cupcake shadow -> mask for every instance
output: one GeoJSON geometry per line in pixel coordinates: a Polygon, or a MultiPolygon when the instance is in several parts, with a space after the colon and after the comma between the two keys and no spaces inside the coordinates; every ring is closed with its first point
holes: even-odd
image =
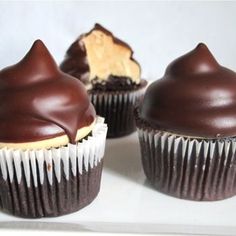
{"type": "Polygon", "coordinates": [[[132,134],[121,138],[111,139],[106,140],[106,148],[104,162],[104,168],[108,171],[134,182],[143,184],[146,179],[142,168],[140,150],[137,131],[132,134]]]}

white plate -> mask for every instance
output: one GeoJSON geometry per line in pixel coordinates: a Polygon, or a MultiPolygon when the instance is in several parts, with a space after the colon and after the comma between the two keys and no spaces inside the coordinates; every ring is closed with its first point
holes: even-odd
{"type": "Polygon", "coordinates": [[[142,170],[137,132],[124,138],[107,140],[104,170],[102,180],[101,190],[98,196],[92,204],[76,213],[60,217],[31,220],[18,218],[0,212],[0,228],[17,229],[31,229],[56,230],[92,232],[127,233],[155,233],[201,235],[236,235],[236,197],[221,201],[213,202],[195,202],[173,198],[160,193],[153,189],[147,182],[142,170]]]}

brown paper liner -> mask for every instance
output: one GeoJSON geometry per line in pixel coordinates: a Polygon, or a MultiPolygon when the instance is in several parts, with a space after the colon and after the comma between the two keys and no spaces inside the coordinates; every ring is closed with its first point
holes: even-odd
{"type": "MultiPolygon", "coordinates": [[[[2,176],[1,169],[0,170],[0,205],[3,211],[18,216],[26,218],[54,217],[74,212],[90,204],[98,194],[100,187],[102,168],[102,160],[93,168],[89,168],[87,172],[84,167],[83,174],[73,175],[72,171],[70,171],[69,181],[66,178],[64,173],[62,176],[61,181],[58,182],[54,172],[53,177],[53,183],[50,184],[47,177],[46,164],[44,166],[44,177],[45,181],[42,185],[38,177],[38,188],[32,185],[28,188],[24,174],[19,185],[16,178],[16,173],[14,173],[14,178],[12,184],[9,179],[5,181],[2,176]]],[[[63,162],[61,162],[61,171],[63,172],[63,162]]],[[[33,184],[33,177],[31,174],[30,180],[33,184]]],[[[39,171],[39,167],[37,165],[37,171],[39,171]]]]}
{"type": "Polygon", "coordinates": [[[152,128],[140,118],[136,109],[136,121],[141,149],[142,162],[144,171],[147,178],[154,187],[161,192],[179,198],[200,201],[211,201],[224,199],[236,195],[236,138],[226,139],[196,139],[172,134],[158,130],[152,128]]]}
{"type": "Polygon", "coordinates": [[[139,89],[131,91],[117,91],[105,92],[95,91],[91,90],[89,93],[91,101],[93,104],[98,115],[105,118],[105,122],[108,126],[108,130],[107,137],[112,138],[121,137],[129,134],[135,131],[136,127],[133,112],[134,108],[143,96],[146,88],[147,82],[143,80],[143,82],[139,89]]]}

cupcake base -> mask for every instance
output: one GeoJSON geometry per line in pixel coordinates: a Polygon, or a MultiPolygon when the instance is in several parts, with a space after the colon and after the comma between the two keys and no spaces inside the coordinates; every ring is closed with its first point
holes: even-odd
{"type": "Polygon", "coordinates": [[[107,129],[106,125],[103,118],[97,117],[94,127],[90,134],[75,144],[70,144],[56,148],[33,150],[8,149],[6,148],[0,149],[0,206],[1,210],[17,216],[28,218],[34,218],[58,216],[74,212],[82,208],[91,203],[98,193],[100,188],[101,175],[107,129]]]}
{"type": "Polygon", "coordinates": [[[105,118],[105,122],[108,126],[108,130],[107,137],[110,138],[115,138],[124,136],[130,134],[136,130],[135,122],[133,112],[134,112],[134,108],[143,96],[147,83],[145,80],[142,80],[140,87],[135,90],[129,91],[131,90],[125,91],[96,91],[90,90],[89,93],[91,101],[93,104],[98,115],[99,115],[105,118]]]}
{"type": "Polygon", "coordinates": [[[236,195],[236,139],[196,139],[177,135],[153,129],[149,125],[139,118],[138,112],[136,110],[136,119],[141,149],[142,161],[144,172],[151,184],[159,191],[172,196],[185,199],[199,201],[211,201],[224,199],[236,195]]]}
{"type": "MultiPolygon", "coordinates": [[[[45,180],[43,184],[38,183],[38,187],[33,186],[27,187],[26,179],[24,177],[19,185],[15,177],[12,182],[3,180],[1,170],[0,173],[0,187],[1,191],[0,196],[0,207],[6,212],[18,216],[26,218],[30,218],[53,217],[63,215],[77,211],[91,203],[97,195],[100,189],[100,185],[102,169],[102,160],[96,167],[87,169],[88,171],[83,170],[83,174],[73,175],[72,171],[70,171],[70,176],[68,181],[64,174],[59,183],[56,179],[55,174],[53,174],[53,182],[50,184],[47,177],[46,164],[44,164],[44,175],[45,180]]],[[[61,170],[63,173],[63,163],[61,163],[61,170]]],[[[31,180],[33,183],[33,176],[31,176],[31,180]]]]}

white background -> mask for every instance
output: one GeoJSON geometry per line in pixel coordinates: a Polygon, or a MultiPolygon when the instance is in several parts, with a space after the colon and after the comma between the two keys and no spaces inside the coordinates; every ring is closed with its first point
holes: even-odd
{"type": "Polygon", "coordinates": [[[236,71],[236,2],[208,2],[204,1],[186,2],[165,2],[143,1],[124,1],[120,2],[112,1],[89,1],[77,2],[65,1],[57,2],[53,1],[47,2],[21,2],[0,2],[0,68],[13,64],[22,58],[29,49],[34,40],[38,38],[42,39],[53,55],[59,64],[62,60],[66,50],[69,46],[81,33],[86,32],[92,28],[95,22],[99,22],[109,29],[118,37],[130,44],[135,52],[135,58],[141,63],[143,70],[143,77],[150,79],[155,79],[162,76],[166,67],[172,60],[188,51],[193,49],[199,42],[205,42],[218,60],[222,64],[236,71]]]}

